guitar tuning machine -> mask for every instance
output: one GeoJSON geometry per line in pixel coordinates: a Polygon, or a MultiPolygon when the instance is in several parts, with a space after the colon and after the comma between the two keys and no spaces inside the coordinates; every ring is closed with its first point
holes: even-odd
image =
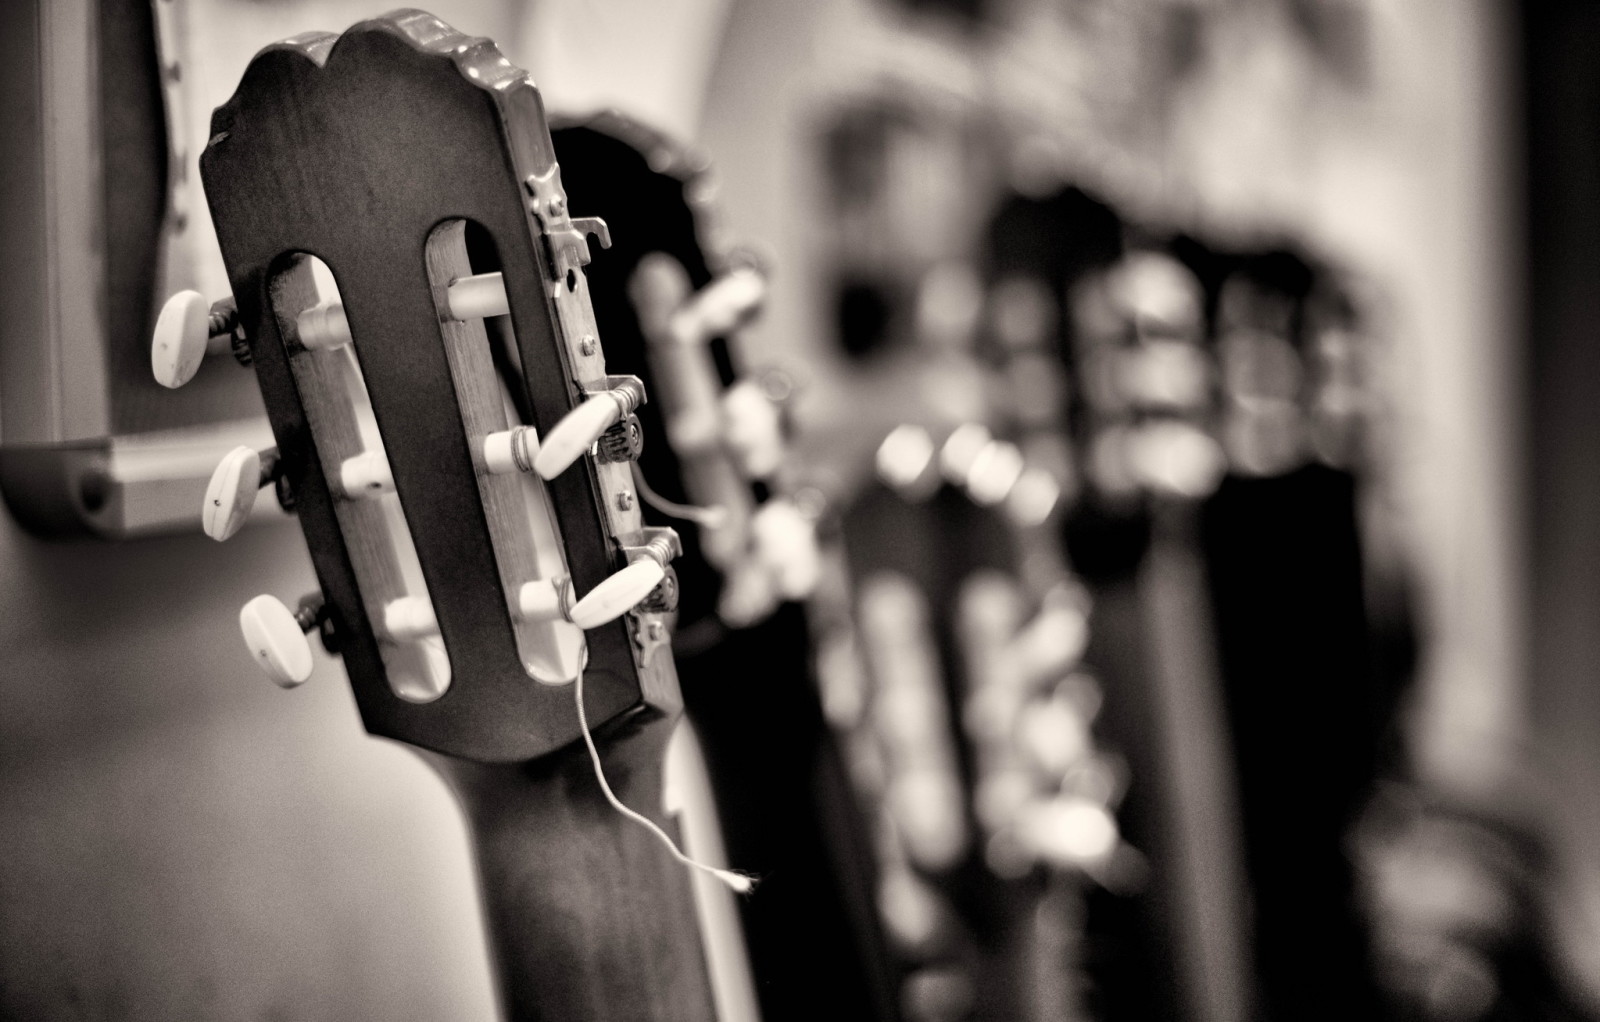
{"type": "Polygon", "coordinates": [[[568,291],[575,287],[575,278],[570,275],[589,263],[591,258],[587,238],[592,235],[599,239],[602,249],[612,245],[608,226],[603,219],[595,217],[570,217],[558,164],[553,164],[546,172],[527,176],[523,183],[527,196],[528,209],[539,221],[548,245],[553,272],[558,281],[566,279],[568,291]]]}
{"type": "MultiPolygon", "coordinates": [[[[151,354],[152,374],[161,385],[174,389],[184,386],[194,377],[206,357],[230,353],[240,365],[247,366],[252,362],[249,344],[239,324],[236,302],[231,295],[209,304],[197,291],[182,291],[171,297],[163,307],[152,335],[151,354]]],[[[351,342],[350,329],[341,303],[336,300],[325,300],[299,313],[296,325],[299,345],[308,350],[332,349],[351,342]]]]}
{"type": "Polygon", "coordinates": [[[625,547],[625,553],[634,560],[629,569],[642,565],[660,565],[662,570],[660,581],[637,605],[628,623],[630,638],[637,649],[640,662],[648,666],[657,650],[670,646],[670,633],[659,615],[673,613],[678,607],[679,591],[677,576],[668,562],[682,553],[681,540],[674,529],[662,527],[651,527],[643,530],[642,543],[625,547]]]}
{"type": "Polygon", "coordinates": [[[582,598],[574,601],[571,580],[566,577],[540,579],[523,585],[518,594],[518,613],[524,621],[565,619],[586,630],[605,624],[631,611],[649,614],[666,613],[676,609],[678,598],[678,581],[669,562],[682,553],[681,541],[674,530],[667,528],[650,528],[642,531],[642,543],[623,547],[630,563],[601,582],[582,598]]]}
{"type": "Polygon", "coordinates": [[[679,593],[677,577],[669,562],[682,555],[681,539],[676,531],[668,527],[648,527],[642,530],[643,543],[623,547],[632,564],[653,563],[662,567],[662,577],[656,586],[637,605],[637,609],[647,613],[670,613],[677,609],[679,593]]]}
{"type": "Polygon", "coordinates": [[[638,460],[643,451],[644,439],[642,424],[636,414],[629,413],[602,433],[597,441],[596,456],[599,461],[606,463],[617,463],[638,460]]]}
{"type": "Polygon", "coordinates": [[[245,604],[239,615],[241,632],[252,657],[273,682],[284,688],[296,687],[308,679],[314,665],[307,633],[316,630],[325,649],[331,653],[339,652],[338,634],[321,594],[311,593],[301,599],[293,612],[276,597],[269,594],[259,595],[245,604]]]}
{"type": "MultiPolygon", "coordinates": [[[[207,535],[220,542],[231,538],[244,524],[253,510],[259,490],[273,484],[280,507],[288,513],[294,510],[296,499],[275,447],[260,451],[241,445],[225,455],[214,470],[207,488],[202,509],[202,528],[207,535]]],[[[371,450],[353,456],[341,462],[334,493],[348,500],[357,500],[394,492],[392,471],[383,450],[371,450]]]]}
{"type": "MultiPolygon", "coordinates": [[[[637,408],[645,403],[646,397],[642,381],[637,376],[613,375],[585,388],[590,396],[555,424],[543,439],[533,461],[533,468],[542,479],[549,480],[563,472],[614,427],[619,425],[632,429],[627,423],[637,408]]],[[[609,447],[619,452],[625,449],[620,440],[609,447]]],[[[636,442],[642,451],[642,434],[636,442]]],[[[629,439],[628,447],[635,443],[629,439]]]]}
{"type": "Polygon", "coordinates": [[[237,307],[232,295],[209,304],[197,291],[185,290],[173,295],[163,306],[152,335],[151,366],[154,377],[164,387],[176,389],[191,381],[207,355],[231,353],[239,364],[249,366],[251,359],[249,348],[238,321],[237,307]]]}

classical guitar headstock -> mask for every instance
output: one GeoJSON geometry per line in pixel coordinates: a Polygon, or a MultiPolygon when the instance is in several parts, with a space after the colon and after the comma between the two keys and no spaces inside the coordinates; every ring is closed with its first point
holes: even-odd
{"type": "Polygon", "coordinates": [[[677,535],[642,521],[631,466],[642,441],[634,412],[646,397],[637,377],[608,375],[585,277],[591,235],[610,241],[603,221],[571,217],[539,92],[488,40],[464,36],[426,13],[401,10],[334,34],[300,35],[258,53],[233,98],[217,110],[200,166],[234,296],[213,306],[191,294],[169,306],[152,348],[152,366],[164,384],[182,385],[209,350],[229,350],[255,368],[277,444],[273,452],[237,451],[217,468],[204,512],[207,532],[222,540],[239,527],[259,487],[271,483],[299,516],[323,593],[293,613],[270,596],[250,602],[240,619],[254,655],[283,684],[305,680],[312,662],[300,632],[318,627],[343,657],[368,731],[467,759],[491,762],[526,760],[574,742],[581,732],[568,683],[583,671],[589,719],[597,724],[644,705],[671,712],[679,702],[665,619],[675,606],[677,535]]]}
{"type": "Polygon", "coordinates": [[[695,523],[685,536],[684,570],[696,572],[694,591],[682,612],[688,627],[714,612],[726,623],[739,626],[761,619],[780,602],[809,596],[819,571],[813,522],[790,496],[784,469],[787,458],[783,405],[793,385],[786,373],[752,371],[740,346],[740,329],[760,312],[766,295],[766,276],[755,259],[723,252],[705,240],[710,233],[704,171],[699,161],[675,142],[620,114],[608,113],[559,125],[551,134],[584,208],[597,209],[620,230],[617,246],[597,256],[590,277],[612,364],[645,380],[655,400],[639,414],[649,435],[666,440],[649,445],[638,462],[647,483],[640,483],[661,521],[687,517],[695,523]]]}

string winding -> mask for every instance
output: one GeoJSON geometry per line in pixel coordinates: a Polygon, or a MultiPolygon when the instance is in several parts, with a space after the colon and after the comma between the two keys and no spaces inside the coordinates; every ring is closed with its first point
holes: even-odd
{"type": "Polygon", "coordinates": [[[708,874],[739,894],[749,893],[755,886],[754,878],[736,871],[711,866],[692,858],[681,851],[675,841],[653,821],[623,804],[611,788],[604,774],[602,763],[587,720],[583,697],[583,682],[584,672],[580,669],[577,674],[574,687],[577,710],[580,727],[599,786],[610,805],[620,814],[646,828],[664,844],[674,858],[684,865],[708,874]]]}

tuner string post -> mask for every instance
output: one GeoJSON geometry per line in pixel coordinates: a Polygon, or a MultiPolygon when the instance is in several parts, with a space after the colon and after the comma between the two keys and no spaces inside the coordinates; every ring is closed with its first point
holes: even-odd
{"type": "Polygon", "coordinates": [[[534,471],[534,465],[540,446],[537,430],[532,426],[521,425],[486,434],[480,443],[479,448],[484,471],[492,475],[509,474],[515,472],[527,473],[534,471]]]}
{"type": "Polygon", "coordinates": [[[308,633],[314,628],[318,628],[327,615],[327,606],[325,601],[319,593],[312,592],[307,594],[300,600],[294,613],[295,621],[303,631],[308,633]]]}
{"type": "Polygon", "coordinates": [[[260,466],[258,488],[264,487],[277,481],[283,470],[279,449],[275,446],[259,450],[258,455],[260,466]]]}
{"type": "Polygon", "coordinates": [[[364,499],[394,492],[395,488],[391,467],[382,449],[366,451],[345,459],[340,465],[339,482],[343,496],[350,500],[364,499]]]}
{"type": "Polygon", "coordinates": [[[509,314],[509,307],[502,274],[498,271],[461,277],[451,280],[445,289],[445,306],[451,318],[460,321],[492,318],[509,314]]]}
{"type": "Polygon", "coordinates": [[[428,639],[439,635],[439,628],[433,607],[425,597],[412,595],[395,598],[383,607],[383,635],[392,642],[405,643],[428,639]]]}
{"type": "Polygon", "coordinates": [[[518,591],[516,612],[520,620],[529,622],[572,621],[573,591],[570,576],[560,575],[547,578],[536,579],[521,586],[518,591]]]}
{"type": "Polygon", "coordinates": [[[342,643],[339,631],[333,619],[332,608],[320,592],[313,591],[302,597],[294,613],[296,621],[307,634],[315,630],[325,651],[335,655],[340,654],[342,643]]]}
{"type": "Polygon", "coordinates": [[[296,335],[300,347],[308,351],[330,350],[351,343],[352,337],[350,326],[341,300],[335,299],[325,299],[301,311],[295,319],[296,335]]]}

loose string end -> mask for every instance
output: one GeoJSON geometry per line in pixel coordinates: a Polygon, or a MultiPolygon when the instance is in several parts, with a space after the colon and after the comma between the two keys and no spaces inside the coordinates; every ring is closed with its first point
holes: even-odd
{"type": "Polygon", "coordinates": [[[661,495],[650,486],[636,462],[632,473],[641,496],[647,504],[663,514],[683,520],[693,522],[705,528],[715,530],[725,526],[729,516],[726,508],[719,506],[703,507],[675,502],[661,495]]]}
{"type": "Polygon", "coordinates": [[[581,730],[599,786],[610,805],[620,814],[646,828],[664,844],[672,856],[682,864],[712,876],[737,894],[748,894],[754,890],[757,878],[729,869],[715,867],[692,858],[685,854],[673,839],[653,821],[622,803],[612,790],[604,774],[602,762],[588,724],[583,698],[583,672],[581,668],[575,678],[574,687],[577,712],[581,730]]]}
{"type": "Polygon", "coordinates": [[[731,870],[705,866],[697,863],[705,871],[720,881],[736,894],[750,894],[754,889],[757,882],[756,878],[731,870]]]}

